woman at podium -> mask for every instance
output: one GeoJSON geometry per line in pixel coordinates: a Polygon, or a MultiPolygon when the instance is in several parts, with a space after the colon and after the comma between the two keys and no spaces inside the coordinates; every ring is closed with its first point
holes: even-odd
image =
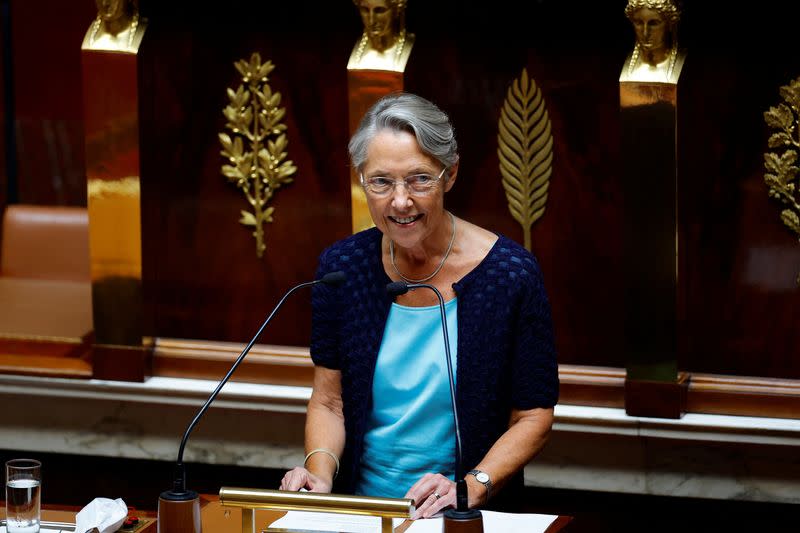
{"type": "Polygon", "coordinates": [[[338,270],[346,273],[346,282],[339,287],[314,286],[311,353],[315,368],[313,392],[308,407],[305,437],[306,463],[285,473],[280,489],[346,493],[415,499],[418,519],[455,505],[455,435],[440,310],[435,292],[420,288],[392,298],[385,289],[392,280],[434,285],[443,295],[454,372],[465,478],[469,488],[469,506],[504,508],[522,486],[522,469],[544,446],[551,428],[559,387],[550,311],[541,273],[534,257],[517,243],[453,215],[444,208],[446,194],[455,186],[459,169],[459,156],[453,127],[447,115],[431,102],[413,94],[401,93],[383,97],[366,113],[349,144],[350,161],[360,179],[375,226],[332,245],[319,256],[318,277],[338,270]]]}

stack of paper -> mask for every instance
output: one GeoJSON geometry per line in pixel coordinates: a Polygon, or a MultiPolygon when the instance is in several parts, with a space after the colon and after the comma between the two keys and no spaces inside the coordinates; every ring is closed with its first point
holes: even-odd
{"type": "MultiPolygon", "coordinates": [[[[338,532],[347,533],[375,533],[380,531],[380,518],[364,516],[316,512],[290,511],[283,517],[272,523],[270,527],[275,528],[338,532]]],[[[558,516],[552,515],[503,513],[488,511],[482,511],[485,532],[522,533],[544,533],[558,516]]],[[[399,530],[405,533],[441,533],[443,529],[442,517],[414,521],[409,524],[403,524],[404,519],[393,519],[393,528],[403,525],[399,530]]]]}

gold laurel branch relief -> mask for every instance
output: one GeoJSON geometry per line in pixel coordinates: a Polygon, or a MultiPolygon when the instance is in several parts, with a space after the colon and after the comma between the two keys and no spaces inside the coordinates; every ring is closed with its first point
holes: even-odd
{"type": "Polygon", "coordinates": [[[271,60],[262,63],[260,53],[253,53],[249,61],[240,60],[233,64],[242,77],[242,82],[235,91],[228,87],[227,92],[230,103],[222,112],[227,121],[226,127],[232,134],[220,133],[219,138],[223,148],[221,154],[228,162],[222,165],[222,174],[244,193],[252,211],[242,210],[239,222],[246,226],[254,226],[253,235],[256,240],[256,254],[261,258],[265,249],[263,224],[273,221],[274,207],[266,207],[275,191],[283,185],[291,183],[297,168],[287,157],[288,140],[285,134],[286,125],[282,123],[286,110],[280,106],[281,94],[270,89],[268,76],[275,68],[271,60]]]}
{"type": "MultiPolygon", "coordinates": [[[[780,87],[780,94],[783,100],[777,107],[771,107],[764,115],[765,122],[773,131],[768,140],[768,147],[771,151],[765,152],[764,157],[765,172],[764,179],[767,186],[769,197],[780,201],[784,207],[780,214],[781,220],[800,240],[800,201],[797,159],[800,151],[800,128],[798,128],[798,118],[800,114],[800,78],[791,81],[789,85],[780,87]]],[[[796,281],[800,286],[800,273],[796,281]]]]}
{"type": "Polygon", "coordinates": [[[531,252],[531,227],[544,213],[548,195],[549,180],[552,173],[552,149],[553,141],[550,122],[542,94],[533,79],[529,78],[527,70],[523,69],[521,77],[515,80],[508,90],[499,121],[498,146],[499,166],[502,177],[502,182],[512,217],[523,226],[524,247],[531,252]]]}

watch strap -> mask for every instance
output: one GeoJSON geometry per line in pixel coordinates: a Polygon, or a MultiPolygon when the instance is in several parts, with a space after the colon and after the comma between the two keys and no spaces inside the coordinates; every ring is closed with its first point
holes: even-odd
{"type": "Polygon", "coordinates": [[[490,476],[487,473],[477,469],[474,469],[467,472],[467,475],[473,475],[477,481],[485,486],[487,491],[486,496],[487,503],[491,495],[492,483],[490,476]],[[484,474],[488,480],[484,482],[477,478],[479,474],[484,474]]]}

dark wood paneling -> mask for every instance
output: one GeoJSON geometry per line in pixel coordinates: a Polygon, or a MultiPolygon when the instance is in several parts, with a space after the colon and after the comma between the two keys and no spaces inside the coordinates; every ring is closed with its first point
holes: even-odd
{"type": "MultiPolygon", "coordinates": [[[[680,391],[668,391],[673,405],[672,416],[677,418],[680,413],[687,412],[782,418],[796,418],[800,408],[800,382],[794,380],[703,374],[688,375],[680,372],[679,383],[655,383],[652,387],[638,388],[639,398],[634,400],[633,407],[639,407],[644,416],[652,416],[652,409],[641,410],[648,405],[635,405],[636,400],[653,399],[663,387],[681,388],[680,391]]],[[[224,376],[243,349],[242,344],[160,338],[155,340],[153,356],[153,375],[217,380],[224,376]]],[[[559,365],[560,390],[559,403],[569,405],[584,405],[598,407],[622,408],[626,406],[626,371],[622,368],[570,365],[559,365]]],[[[306,348],[256,344],[231,379],[234,381],[308,387],[312,384],[313,366],[306,348]]],[[[652,408],[663,409],[667,404],[662,400],[648,404],[652,408]]]]}
{"type": "Polygon", "coordinates": [[[761,378],[752,378],[707,374],[693,374],[688,392],[687,411],[694,412],[716,414],[732,414],[744,416],[757,416],[797,418],[800,411],[800,383],[796,380],[761,378]]]}
{"type": "Polygon", "coordinates": [[[43,205],[86,205],[86,186],[84,164],[81,91],[80,46],[85,33],[96,14],[96,5],[90,1],[66,2],[59,0],[44,0],[39,2],[11,1],[13,65],[13,87],[15,100],[18,198],[20,202],[43,205]]]}
{"type": "Polygon", "coordinates": [[[677,419],[681,418],[686,412],[687,394],[689,383],[689,374],[682,372],[678,373],[674,381],[632,379],[630,369],[625,384],[625,414],[632,416],[677,419]]]}
{"type": "MultiPolygon", "coordinates": [[[[143,5],[152,21],[147,40],[151,55],[143,77],[151,99],[143,104],[143,137],[151,147],[143,161],[145,221],[145,274],[153,335],[245,342],[287,287],[312,276],[317,255],[328,243],[348,233],[346,60],[361,26],[354,12],[344,6],[321,4],[309,18],[301,5],[258,6],[238,0],[215,10],[184,13],[155,1],[143,5]],[[253,239],[237,219],[244,198],[218,174],[221,161],[216,136],[224,128],[225,89],[239,84],[231,63],[255,51],[276,64],[271,83],[286,104],[290,156],[300,168],[294,183],[274,195],[275,222],[266,227],[266,258],[256,259],[253,239]]],[[[533,247],[543,269],[552,304],[560,363],[624,367],[622,293],[624,289],[619,138],[618,74],[633,39],[622,2],[584,5],[578,18],[571,3],[545,1],[495,9],[445,1],[409,7],[408,28],[418,36],[406,74],[406,87],[439,103],[455,121],[462,154],[459,181],[446,201],[454,213],[520,241],[523,233],[508,212],[498,170],[496,124],[508,87],[525,66],[544,92],[554,136],[554,168],[546,214],[533,228],[533,247]]],[[[749,27],[766,34],[776,27],[767,10],[755,14],[692,4],[685,12],[682,40],[690,50],[679,90],[679,222],[681,242],[679,299],[679,369],[800,378],[800,364],[793,357],[800,346],[800,333],[791,325],[799,294],[792,284],[795,269],[783,266],[799,253],[797,243],[782,226],[763,186],[761,162],[766,136],[762,112],[778,100],[777,87],[795,76],[789,36],[790,22],[777,22],[780,42],[787,45],[765,62],[772,44],[732,40],[730,27],[749,27]],[[744,52],[759,51],[751,60],[744,52]]],[[[307,345],[309,312],[306,295],[291,299],[260,342],[307,345]]]]}
{"type": "Polygon", "coordinates": [[[624,367],[622,312],[617,296],[621,289],[621,214],[618,208],[620,185],[617,173],[618,87],[616,82],[627,41],[625,16],[599,4],[582,6],[579,18],[562,2],[540,2],[488,10],[483,6],[459,8],[454,22],[452,10],[442,6],[414,13],[414,5],[409,8],[409,25],[418,32],[417,44],[408,69],[407,89],[429,97],[450,113],[455,124],[462,155],[458,182],[446,200],[455,213],[522,243],[522,229],[510,216],[500,177],[497,149],[498,118],[509,87],[525,68],[543,91],[554,135],[553,168],[545,216],[532,227],[532,247],[540,262],[551,301],[560,363],[624,367]]]}
{"type": "Polygon", "coordinates": [[[0,373],[9,374],[29,375],[43,377],[76,378],[88,379],[92,377],[92,365],[86,359],[78,358],[39,355],[38,351],[36,354],[14,355],[0,353],[0,373]]]}
{"type": "MultiPolygon", "coordinates": [[[[11,26],[8,0],[0,0],[0,212],[3,211],[8,201],[9,183],[7,152],[7,143],[9,139],[7,132],[9,116],[8,103],[7,99],[13,96],[6,91],[6,83],[10,82],[10,77],[6,70],[9,66],[6,60],[6,55],[10,52],[7,43],[11,26]]],[[[2,217],[0,217],[0,230],[2,230],[2,217]]]]}
{"type": "MultiPolygon", "coordinates": [[[[152,335],[243,342],[249,339],[283,293],[298,282],[314,279],[317,257],[324,247],[349,233],[349,179],[346,152],[347,139],[346,61],[359,20],[347,23],[355,13],[327,3],[315,7],[313,18],[304,13],[308,6],[292,4],[231,2],[223,9],[188,14],[174,13],[167,4],[152,3],[143,59],[142,125],[142,173],[145,292],[152,315],[152,335]],[[271,200],[274,222],[265,226],[266,251],[262,259],[257,258],[251,230],[238,223],[240,210],[249,208],[242,193],[221,176],[222,159],[217,134],[226,130],[222,110],[227,104],[226,88],[235,88],[242,82],[233,62],[249,58],[254,51],[277,66],[270,77],[271,90],[281,92],[286,114],[289,158],[299,167],[292,183],[278,190],[271,200]]],[[[291,297],[259,342],[307,346],[310,317],[309,292],[291,297]]]]}
{"type": "MultiPolygon", "coordinates": [[[[151,4],[150,44],[156,48],[150,74],[153,102],[143,104],[143,136],[154,150],[143,162],[146,246],[145,259],[151,306],[156,306],[153,335],[244,341],[285,287],[312,275],[317,254],[325,245],[348,233],[349,199],[347,188],[345,63],[361,24],[350,9],[325,6],[311,21],[298,6],[271,6],[267,25],[225,24],[225,16],[194,13],[186,18],[156,11],[161,7],[151,4]],[[255,259],[252,238],[237,222],[242,197],[219,176],[220,159],[216,135],[224,126],[220,112],[225,103],[224,89],[239,82],[231,63],[257,50],[276,63],[271,85],[282,92],[288,110],[289,153],[300,169],[295,183],[275,195],[276,221],[267,228],[267,259],[255,259]]],[[[508,213],[497,166],[496,145],[497,118],[509,84],[526,66],[544,90],[553,124],[556,164],[547,214],[534,229],[534,250],[540,258],[552,299],[562,362],[622,366],[620,308],[612,306],[614,287],[620,287],[620,246],[613,237],[620,227],[620,216],[614,209],[616,144],[607,130],[615,128],[617,59],[626,53],[620,38],[602,46],[588,62],[580,49],[608,34],[607,29],[582,23],[578,42],[559,33],[571,25],[566,20],[555,30],[542,20],[567,14],[554,4],[526,7],[522,19],[506,19],[507,11],[487,15],[484,9],[444,3],[409,10],[409,28],[419,35],[407,73],[407,87],[438,102],[455,120],[463,157],[458,185],[448,199],[449,206],[459,215],[521,241],[521,230],[508,213]],[[551,38],[558,39],[553,48],[540,53],[551,38]],[[481,28],[479,37],[463,28],[481,28]]],[[[303,301],[288,304],[262,342],[307,344],[308,307],[303,301]]],[[[611,24],[624,33],[625,19],[611,24]]],[[[238,12],[242,2],[233,2],[229,12],[238,12]]]]}
{"type": "MultiPolygon", "coordinates": [[[[235,0],[201,10],[176,3],[141,0],[142,13],[151,19],[142,50],[141,91],[144,263],[147,331],[148,335],[245,343],[286,289],[313,276],[317,256],[325,246],[349,233],[346,61],[362,25],[351,5],[328,2],[313,5],[235,0]],[[294,183],[276,192],[274,222],[266,227],[266,255],[256,259],[254,238],[237,220],[245,198],[221,176],[218,135],[224,128],[225,89],[240,83],[232,63],[257,51],[277,65],[270,82],[286,105],[290,157],[299,167],[294,183]]],[[[556,0],[473,7],[457,1],[411,2],[407,26],[418,36],[406,74],[406,87],[439,103],[454,119],[462,153],[459,181],[447,199],[448,207],[461,216],[521,242],[522,230],[508,212],[498,170],[497,119],[509,86],[525,66],[544,92],[554,136],[554,166],[546,215],[533,227],[533,248],[541,264],[552,305],[561,364],[624,367],[623,307],[623,266],[619,134],[618,75],[633,39],[622,1],[575,4],[556,0]]],[[[800,246],[778,218],[779,207],[767,198],[761,163],[768,133],[761,114],[780,101],[777,88],[800,74],[800,61],[793,42],[800,7],[784,6],[779,18],[769,6],[736,11],[699,1],[686,6],[681,37],[689,52],[680,87],[679,120],[679,366],[683,371],[800,379],[800,332],[793,322],[800,296],[793,280],[800,269],[800,246]],[[747,28],[747,39],[731,29],[747,28]]],[[[95,13],[92,2],[47,2],[12,2],[14,33],[14,82],[20,162],[20,199],[37,203],[85,203],[80,74],[80,42],[95,13]]],[[[307,294],[292,297],[259,342],[307,346],[310,313],[307,294]]]]}
{"type": "MultiPolygon", "coordinates": [[[[155,343],[153,355],[153,374],[158,376],[179,377],[189,377],[201,379],[220,380],[229,370],[244,348],[242,344],[230,343],[158,338],[155,343]]],[[[254,345],[231,379],[235,381],[274,384],[292,386],[311,386],[313,379],[313,366],[307,348],[270,345],[254,345]]]]}
{"type": "Polygon", "coordinates": [[[559,378],[560,382],[559,399],[559,404],[586,405],[605,407],[622,408],[625,404],[625,382],[626,374],[624,369],[620,368],[571,365],[559,365],[559,378]]]}
{"type": "Polygon", "coordinates": [[[764,180],[763,155],[770,132],[763,119],[763,112],[780,102],[779,87],[800,75],[800,59],[793,51],[797,5],[779,16],[772,9],[732,10],[721,13],[708,6],[695,5],[695,17],[687,19],[691,50],[687,65],[681,133],[679,140],[682,178],[679,185],[682,248],[681,270],[683,307],[680,364],[681,370],[800,379],[800,330],[794,325],[800,300],[800,291],[793,281],[800,270],[800,250],[797,240],[779,220],[780,204],[768,199],[764,180]],[[748,27],[749,39],[731,39],[730,27],[748,27]]]}
{"type": "Polygon", "coordinates": [[[91,336],[87,336],[79,341],[69,342],[64,340],[24,337],[16,338],[4,336],[0,338],[0,373],[70,378],[92,378],[92,367],[89,353],[91,342],[91,336]]]}

